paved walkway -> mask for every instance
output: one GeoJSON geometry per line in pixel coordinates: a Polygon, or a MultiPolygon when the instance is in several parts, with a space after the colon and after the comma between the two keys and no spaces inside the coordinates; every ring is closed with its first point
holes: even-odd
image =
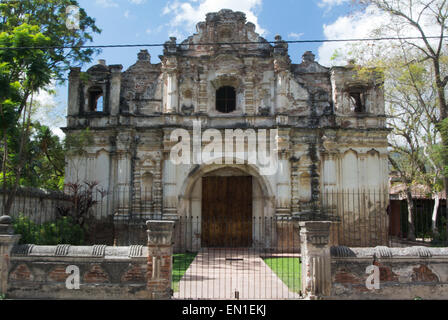
{"type": "Polygon", "coordinates": [[[301,297],[296,293],[291,292],[288,288],[264,262],[257,253],[250,249],[202,249],[199,253],[182,279],[179,284],[179,292],[174,294],[174,299],[205,300],[229,300],[236,299],[238,294],[240,300],[254,300],[269,299],[273,300],[294,299],[298,299],[301,297]]]}

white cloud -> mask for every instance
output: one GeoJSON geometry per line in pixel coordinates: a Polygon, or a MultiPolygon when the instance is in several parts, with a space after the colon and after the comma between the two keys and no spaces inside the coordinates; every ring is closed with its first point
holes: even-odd
{"type": "Polygon", "coordinates": [[[156,34],[160,33],[163,29],[164,26],[163,25],[159,25],[158,27],[154,29],[148,28],[144,31],[148,34],[156,34]]]}
{"type": "Polygon", "coordinates": [[[230,9],[236,11],[240,11],[245,13],[249,21],[255,24],[257,28],[256,31],[261,35],[266,34],[266,30],[260,27],[258,23],[257,11],[260,10],[262,4],[262,0],[187,0],[183,1],[175,0],[167,4],[163,11],[163,15],[168,15],[172,17],[168,25],[171,29],[169,34],[184,37],[184,32],[189,34],[195,31],[195,26],[199,21],[204,21],[207,13],[212,12],[217,12],[223,9],[230,9]]]}
{"type": "MultiPolygon", "coordinates": [[[[66,136],[60,128],[66,126],[65,115],[65,108],[64,104],[59,103],[56,99],[56,95],[44,90],[40,90],[34,98],[35,104],[37,106],[34,110],[33,117],[32,115],[33,120],[39,121],[43,125],[48,126],[53,133],[61,138],[66,136]]],[[[49,86],[48,90],[49,89],[54,91],[56,87],[54,83],[49,86]]]]}
{"type": "Polygon", "coordinates": [[[319,7],[328,7],[330,8],[334,6],[341,5],[341,4],[349,2],[351,0],[320,0],[320,2],[318,4],[319,7]]]}
{"type": "Polygon", "coordinates": [[[116,3],[112,0],[95,0],[95,2],[96,4],[105,8],[112,7],[118,7],[118,4],[116,3]]]}
{"type": "Polygon", "coordinates": [[[289,33],[288,36],[290,38],[296,39],[296,40],[301,38],[304,34],[305,33],[299,33],[291,32],[293,33],[289,33]]]}
{"type": "Polygon", "coordinates": [[[146,2],[146,0],[129,0],[130,3],[138,5],[142,4],[146,2]]]}
{"type": "MultiPolygon", "coordinates": [[[[383,12],[371,5],[364,10],[340,17],[333,23],[323,26],[325,38],[334,40],[341,39],[363,39],[377,37],[416,37],[420,34],[413,28],[399,24],[399,20],[391,18],[387,13],[383,12]],[[379,31],[380,26],[384,27],[379,31]]],[[[319,58],[319,62],[324,65],[346,64],[347,55],[356,43],[352,42],[329,42],[321,45],[318,51],[319,58]],[[332,61],[331,58],[337,49],[341,57],[346,57],[332,61]]],[[[421,23],[427,35],[438,35],[440,31],[438,30],[437,25],[433,22],[431,17],[423,15],[421,23]]],[[[392,50],[393,41],[382,41],[380,42],[363,42],[363,44],[370,44],[372,54],[380,48],[387,50],[392,50]]],[[[416,14],[421,7],[413,6],[412,9],[416,14]]],[[[411,40],[417,44],[422,44],[420,40],[411,40]]],[[[333,1],[337,2],[339,0],[325,0],[328,1],[333,1]]]]}
{"type": "Polygon", "coordinates": [[[124,16],[125,18],[129,18],[130,14],[130,12],[131,11],[127,10],[124,12],[124,16]]]}

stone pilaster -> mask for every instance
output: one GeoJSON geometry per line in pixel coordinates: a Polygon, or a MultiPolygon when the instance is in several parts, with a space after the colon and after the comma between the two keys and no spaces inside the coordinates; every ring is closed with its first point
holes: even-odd
{"type": "Polygon", "coordinates": [[[302,293],[311,300],[324,298],[330,296],[331,290],[331,272],[330,235],[330,230],[331,222],[311,221],[313,222],[300,222],[301,253],[302,255],[302,293]]]}
{"type": "Polygon", "coordinates": [[[151,295],[152,299],[157,300],[167,300],[171,298],[172,269],[173,241],[174,221],[147,221],[148,232],[148,261],[147,288],[151,295]]]}
{"type": "Polygon", "coordinates": [[[8,278],[10,258],[10,254],[12,249],[15,244],[17,244],[20,238],[20,235],[15,235],[13,230],[11,217],[7,216],[2,216],[0,219],[0,295],[4,295],[7,293],[8,285],[8,278]]]}

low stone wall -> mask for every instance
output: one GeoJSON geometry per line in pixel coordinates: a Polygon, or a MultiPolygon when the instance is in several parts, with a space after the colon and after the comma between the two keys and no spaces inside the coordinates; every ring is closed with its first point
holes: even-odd
{"type": "Polygon", "coordinates": [[[448,299],[448,248],[433,248],[419,247],[397,248],[380,247],[372,248],[362,248],[332,247],[331,252],[331,268],[332,286],[330,299],[339,299],[370,300],[375,299],[396,300],[421,298],[426,299],[448,299]],[[368,290],[366,283],[368,278],[372,273],[367,273],[368,266],[377,266],[379,270],[379,289],[368,290]]]}
{"type": "Polygon", "coordinates": [[[148,248],[143,246],[117,247],[95,246],[91,247],[51,246],[20,245],[14,247],[11,254],[8,281],[8,298],[19,299],[145,299],[151,299],[150,293],[147,288],[148,248]],[[69,266],[79,267],[79,289],[71,289],[67,288],[66,282],[71,273],[66,271],[69,266]]]}
{"type": "Polygon", "coordinates": [[[17,245],[20,235],[14,235],[12,224],[12,218],[8,216],[1,216],[0,221],[0,295],[6,294],[7,298],[18,299],[87,299],[91,300],[106,299],[128,300],[147,299],[156,299],[163,300],[171,298],[172,265],[173,248],[172,237],[175,222],[167,221],[147,221],[147,246],[137,245],[126,247],[109,247],[105,245],[97,245],[88,247],[64,245],[53,246],[17,245]]]}

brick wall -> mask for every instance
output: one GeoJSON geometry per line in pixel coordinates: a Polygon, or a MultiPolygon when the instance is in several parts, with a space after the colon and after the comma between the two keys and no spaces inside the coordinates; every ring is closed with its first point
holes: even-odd
{"type": "Polygon", "coordinates": [[[420,298],[425,299],[448,299],[448,248],[428,248],[422,247],[392,248],[382,247],[361,249],[342,247],[333,247],[331,267],[332,273],[332,282],[331,299],[347,299],[366,300],[379,299],[396,300],[420,298]],[[377,266],[380,272],[380,290],[368,290],[366,282],[370,274],[366,273],[367,268],[372,265],[377,266]]]}

